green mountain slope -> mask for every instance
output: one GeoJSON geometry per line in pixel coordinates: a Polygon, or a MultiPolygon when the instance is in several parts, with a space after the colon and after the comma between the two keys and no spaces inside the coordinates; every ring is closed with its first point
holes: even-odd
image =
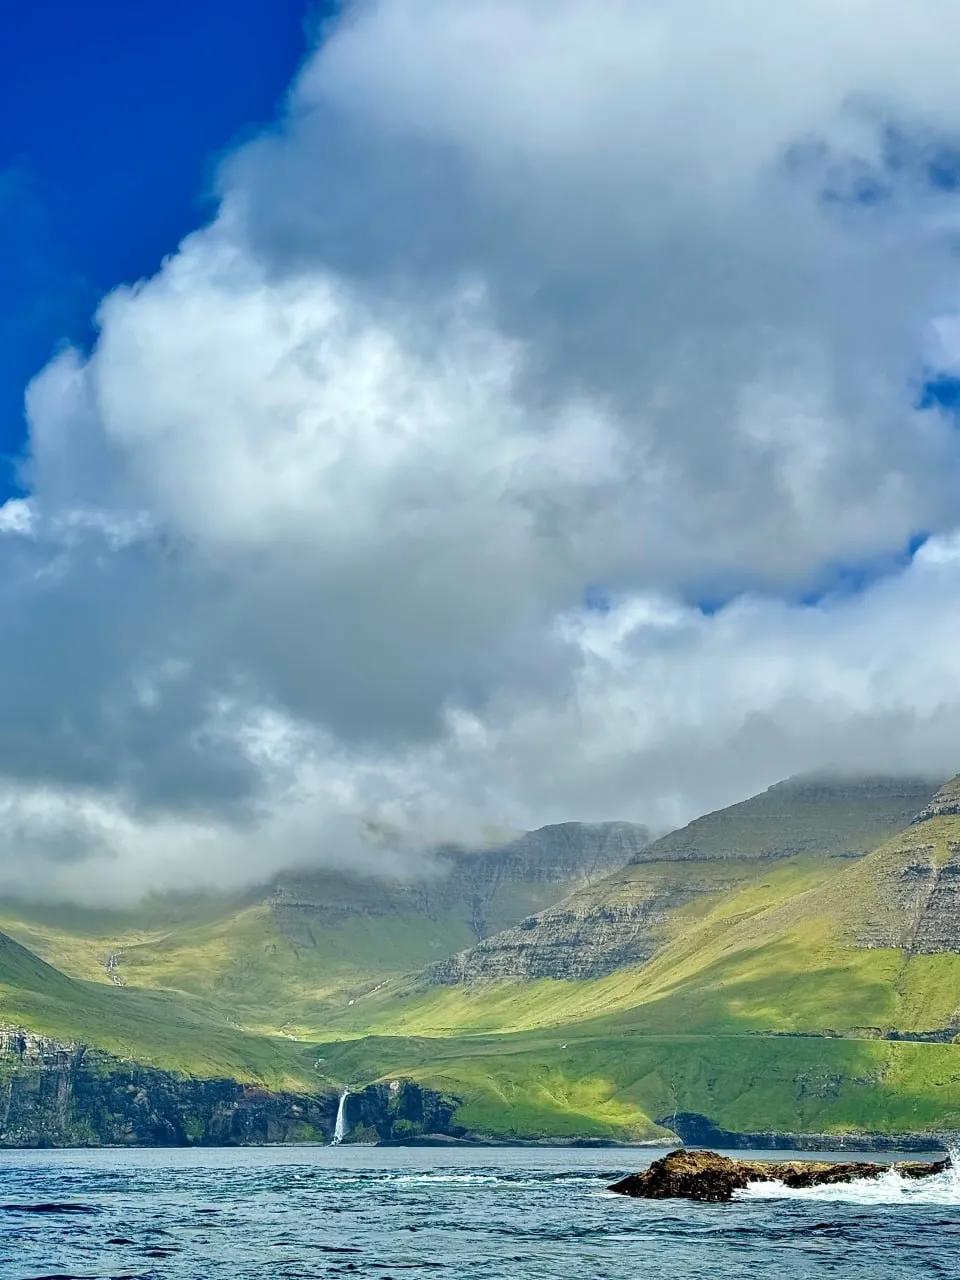
{"type": "MultiPolygon", "coordinates": [[[[289,878],[270,893],[219,912],[201,903],[147,937],[142,919],[130,932],[110,979],[99,956],[116,931],[71,932],[50,917],[19,922],[70,954],[78,973],[92,956],[100,966],[96,982],[59,973],[9,940],[0,951],[0,1017],[183,1069],[298,1082],[299,1088],[346,1083],[353,1088],[405,1078],[460,1099],[455,1122],[488,1136],[646,1139],[674,1131],[675,1116],[699,1116],[736,1133],[921,1134],[960,1127],[960,839],[960,783],[948,785],[932,800],[913,783],[799,781],[630,854],[634,861],[596,879],[601,860],[562,856],[563,840],[487,863],[472,854],[442,882],[386,886],[368,882],[369,901],[348,878],[289,878]],[[550,906],[567,877],[589,882],[550,906]],[[861,857],[868,831],[882,836],[876,850],[861,857]],[[922,813],[897,833],[907,803],[922,813]],[[474,941],[498,917],[510,927],[474,941]]],[[[590,847],[614,844],[622,863],[628,841],[610,827],[590,847]]]]}
{"type": "MultiPolygon", "coordinates": [[[[438,985],[428,979],[371,998],[339,1024],[356,1035],[365,1023],[379,1038],[340,1047],[341,1067],[407,1069],[471,1098],[464,1113],[512,1124],[516,1133],[542,1131],[538,1126],[581,1126],[591,1116],[596,1134],[650,1136],[670,1111],[699,1112],[728,1128],[894,1132],[957,1127],[960,1117],[960,958],[960,818],[946,801],[955,792],[945,789],[917,822],[859,861],[809,856],[730,863],[733,884],[695,895],[665,913],[656,926],[659,948],[650,960],[629,962],[595,978],[505,977],[438,985]],[[552,1079],[549,1106],[541,1085],[552,1079]]],[[[637,868],[631,867],[590,890],[595,910],[615,917],[617,900],[637,868]]],[[[643,873],[659,874],[660,863],[643,864],[643,873]]]]}
{"type": "Polygon", "coordinates": [[[907,826],[939,785],[939,778],[845,777],[809,774],[787,779],[746,800],[701,817],[653,842],[637,855],[637,860],[656,861],[680,859],[767,858],[803,855],[844,857],[865,855],[893,833],[907,826]]]}
{"type": "Polygon", "coordinates": [[[512,1139],[593,1138],[620,1141],[672,1140],[677,1132],[673,1116],[694,1113],[733,1133],[792,1135],[795,1141],[810,1135],[825,1135],[829,1144],[929,1134],[931,1139],[960,1130],[960,1056],[955,1045],[812,1037],[655,1035],[623,1032],[587,1035],[570,1026],[560,1032],[523,1033],[513,1036],[389,1039],[348,1042],[324,1049],[331,1070],[350,1082],[407,1077],[463,1099],[454,1119],[480,1135],[512,1139]]]}
{"type": "Polygon", "coordinates": [[[317,1088],[319,1078],[314,1066],[315,1055],[308,1047],[250,1034],[224,1020],[216,1008],[200,1001],[174,998],[164,993],[132,991],[71,978],[44,962],[5,934],[0,933],[0,1026],[19,1028],[61,1040],[92,1045],[125,1060],[132,1060],[198,1077],[228,1077],[265,1084],[277,1088],[317,1088]]]}
{"type": "Polygon", "coordinates": [[[675,919],[685,920],[711,910],[712,905],[756,879],[759,865],[801,856],[807,874],[833,874],[837,859],[858,857],[908,823],[929,798],[935,784],[908,779],[839,779],[803,777],[786,781],[753,798],[707,816],[635,853],[630,865],[581,890],[512,929],[486,939],[436,966],[430,976],[439,983],[479,983],[511,978],[597,979],[624,967],[648,961],[668,943],[675,919]]]}
{"type": "MultiPolygon", "coordinates": [[[[616,1018],[617,1025],[660,1034],[681,1028],[690,1033],[813,1033],[876,1036],[894,1034],[954,1036],[960,1022],[960,815],[938,813],[907,828],[864,859],[849,863],[811,857],[783,859],[771,864],[732,863],[729,884],[689,899],[660,921],[654,936],[660,947],[646,963],[629,963],[593,980],[515,980],[438,987],[425,980],[394,1002],[375,996],[353,1018],[375,1021],[377,1030],[488,1030],[495,1025],[521,1030],[579,1020],[616,1018]]],[[[656,863],[612,876],[592,890],[595,911],[615,900],[636,871],[652,872],[656,863]]]]}
{"type": "Polygon", "coordinates": [[[405,881],[329,872],[287,874],[266,889],[238,898],[158,899],[128,913],[0,904],[0,928],[69,975],[105,985],[170,992],[204,999],[228,1018],[262,1034],[277,1033],[307,1039],[325,1029],[331,1013],[350,1006],[355,997],[387,979],[417,970],[555,901],[573,886],[586,884],[623,864],[649,841],[645,827],[630,823],[565,823],[531,832],[493,850],[445,850],[438,855],[433,874],[405,881]]]}

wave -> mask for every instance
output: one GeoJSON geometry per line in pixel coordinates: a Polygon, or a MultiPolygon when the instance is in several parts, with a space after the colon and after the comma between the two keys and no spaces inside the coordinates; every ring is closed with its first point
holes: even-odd
{"type": "Polygon", "coordinates": [[[960,1151],[950,1150],[951,1165],[941,1174],[919,1179],[904,1178],[892,1168],[879,1177],[805,1188],[789,1188],[781,1182],[761,1182],[751,1183],[734,1197],[739,1200],[782,1199],[841,1202],[865,1205],[960,1205],[960,1151]]]}
{"type": "Polygon", "coordinates": [[[493,1185],[505,1180],[495,1175],[473,1174],[457,1174],[438,1172],[419,1174],[403,1174],[389,1177],[385,1180],[405,1184],[468,1184],[493,1185]]]}

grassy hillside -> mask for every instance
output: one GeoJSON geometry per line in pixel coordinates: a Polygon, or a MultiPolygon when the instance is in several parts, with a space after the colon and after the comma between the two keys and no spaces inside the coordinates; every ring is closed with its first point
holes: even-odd
{"type": "MultiPolygon", "coordinates": [[[[410,981],[374,993],[332,1020],[340,1033],[374,1032],[381,1035],[436,1035],[530,1030],[575,1023],[586,1033],[598,1019],[616,1027],[662,1034],[679,1029],[696,1034],[823,1033],[874,1036],[891,1032],[924,1033],[949,1028],[960,1014],[960,916],[953,902],[947,910],[954,927],[953,949],[918,952],[912,944],[923,919],[916,895],[935,901],[928,889],[916,890],[918,859],[922,853],[942,875],[954,867],[960,842],[960,816],[943,816],[910,828],[859,862],[839,864],[828,858],[784,859],[770,865],[739,864],[736,888],[691,899],[659,924],[660,951],[646,964],[624,967],[593,981],[506,981],[467,986],[410,981]],[[905,901],[901,882],[905,880],[915,895],[905,901]]],[[[612,878],[619,889],[624,877],[612,878]]]]}
{"type": "Polygon", "coordinates": [[[584,1131],[607,1136],[651,1136],[671,1110],[697,1111],[726,1128],[849,1132],[955,1129],[960,1121],[960,1044],[897,1041],[885,1037],[938,1034],[949,1040],[960,1027],[960,916],[955,887],[960,878],[960,817],[946,813],[912,827],[853,864],[809,856],[760,865],[731,892],[692,899],[662,921],[662,949],[652,961],[588,981],[539,980],[439,986],[413,983],[373,996],[338,1022],[340,1031],[358,1035],[366,1024],[378,1037],[323,1050],[338,1069],[413,1073],[465,1096],[464,1116],[482,1128],[509,1123],[517,1133],[584,1131]]]}
{"type": "Polygon", "coordinates": [[[804,777],[786,781],[751,799],[701,819],[637,852],[628,866],[525,919],[518,926],[483,940],[434,967],[430,974],[435,982],[450,984],[480,984],[513,979],[601,979],[614,972],[648,962],[663,948],[674,922],[695,917],[756,878],[765,865],[799,857],[815,860],[823,876],[836,872],[838,862],[862,856],[870,847],[905,825],[930,798],[931,785],[907,779],[829,779],[804,777]]]}
{"type": "MultiPolygon", "coordinates": [[[[867,856],[852,858],[852,832],[888,827],[899,804],[920,810],[929,799],[905,783],[894,802],[885,784],[881,818],[864,818],[865,786],[847,790],[849,809],[831,792],[832,837],[825,818],[806,844],[787,825],[778,845],[762,832],[771,812],[766,802],[755,807],[747,856],[686,856],[633,862],[485,943],[487,956],[523,956],[523,966],[464,981],[421,965],[441,949],[454,950],[477,926],[464,884],[437,891],[369,885],[369,896],[293,881],[267,898],[235,903],[219,913],[207,902],[149,932],[148,922],[86,919],[87,933],[48,914],[19,921],[21,935],[65,956],[77,976],[97,968],[97,981],[61,973],[7,939],[0,948],[0,1019],[182,1070],[304,1085],[328,1082],[356,1085],[406,1076],[463,1098],[457,1121],[477,1131],[507,1137],[572,1136],[638,1139],[662,1135],[673,1111],[697,1112],[728,1129],[889,1133],[960,1128],[960,1044],[949,1043],[960,1022],[960,817],[944,800],[867,856]],[[104,947],[120,942],[119,988],[103,970],[104,947]],[[591,949],[616,962],[594,966],[591,949]]],[[[484,909],[490,919],[510,897],[518,913],[556,888],[555,869],[546,885],[531,874],[487,888],[484,909]]],[[[803,789],[789,800],[791,823],[809,798],[803,789]]]]}
{"type": "Polygon", "coordinates": [[[259,1034],[285,1034],[307,1039],[325,1030],[330,1017],[381,981],[417,970],[555,901],[569,888],[586,883],[621,865],[649,839],[645,828],[629,823],[566,823],[532,832],[494,850],[441,852],[431,873],[407,882],[331,872],[288,874],[267,888],[243,896],[155,899],[128,913],[9,903],[0,905],[0,928],[68,975],[88,982],[200,997],[226,1017],[259,1034]]]}
{"type": "Polygon", "coordinates": [[[857,856],[868,853],[888,837],[908,825],[939,785],[940,779],[871,777],[841,777],[813,774],[788,779],[751,798],[702,817],[652,843],[638,857],[652,861],[680,858],[768,858],[800,855],[857,856]]]}
{"type": "Polygon", "coordinates": [[[960,1053],[951,1045],[839,1039],[724,1036],[572,1035],[568,1032],[473,1038],[355,1041],[323,1049],[330,1071],[357,1083],[406,1075],[465,1099],[455,1119],[478,1132],[506,1138],[589,1137],[633,1142],[667,1136],[673,1112],[696,1112],[731,1130],[850,1134],[954,1131],[960,1127],[960,1053]]]}
{"type": "Polygon", "coordinates": [[[90,1044],[123,1058],[200,1077],[230,1076],[239,1080],[254,1081],[278,1088],[316,1088],[320,1078],[313,1065],[316,1054],[311,1047],[252,1035],[226,1023],[216,1009],[202,1002],[173,998],[162,993],[138,992],[73,979],[59,972],[8,937],[0,933],[0,1024],[29,1030],[58,1039],[90,1044]]]}

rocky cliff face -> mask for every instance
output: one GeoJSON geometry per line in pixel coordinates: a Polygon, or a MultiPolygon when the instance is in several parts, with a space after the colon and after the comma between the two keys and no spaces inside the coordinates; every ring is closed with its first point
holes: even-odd
{"type": "Polygon", "coordinates": [[[641,963],[652,955],[654,948],[652,929],[669,908],[680,903],[666,894],[641,903],[591,910],[574,901],[525,920],[519,926],[502,932],[429,968],[428,980],[442,985],[467,984],[513,978],[533,979],[545,977],[572,979],[587,979],[601,976],[623,966],[641,963]]]}
{"type": "MultiPolygon", "coordinates": [[[[0,1147],[50,1147],[83,1145],[212,1146],[298,1142],[331,1142],[340,1098],[335,1090],[313,1095],[274,1091],[225,1079],[190,1079],[141,1065],[132,1065],[78,1043],[58,1041],[16,1028],[0,1028],[0,1147]]],[[[466,1132],[452,1120],[460,1100],[402,1079],[388,1084],[374,1084],[350,1094],[346,1104],[347,1142],[404,1143],[429,1135],[460,1137],[466,1132]]]]}
{"type": "Polygon", "coordinates": [[[310,943],[313,930],[358,916],[386,916],[413,911],[432,921],[451,912],[463,920],[478,940],[516,920],[523,911],[553,901],[565,891],[593,882],[625,864],[649,842],[649,832],[643,825],[622,822],[590,823],[571,822],[539,828],[496,848],[480,850],[444,849],[437,854],[437,874],[404,881],[361,878],[327,873],[282,877],[272,900],[273,913],[286,937],[310,943]]]}
{"type": "Polygon", "coordinates": [[[960,814],[960,774],[941,787],[932,798],[916,815],[913,820],[916,825],[935,817],[960,814]]]}
{"type": "MultiPolygon", "coordinates": [[[[843,858],[859,857],[908,823],[929,797],[933,784],[924,780],[868,778],[839,780],[805,776],[783,782],[754,798],[703,818],[634,852],[629,866],[575,892],[553,905],[427,969],[427,980],[440,984],[471,984],[508,979],[592,979],[651,959],[663,941],[662,926],[670,913],[699,897],[726,893],[755,874],[757,862],[802,854],[843,858]]],[[[945,904],[954,892],[951,876],[942,873],[938,890],[945,904]]]]}
{"type": "Polygon", "coordinates": [[[960,952],[960,817],[937,799],[919,815],[916,824],[876,854],[869,896],[863,904],[855,941],[861,947],[900,949],[909,955],[960,952]]]}
{"type": "Polygon", "coordinates": [[[332,1135],[338,1100],[334,1092],[315,1096],[279,1093],[229,1080],[193,1080],[143,1066],[130,1065],[80,1044],[57,1041],[16,1029],[0,1030],[0,1146],[125,1145],[230,1145],[267,1142],[328,1141],[332,1135]]]}
{"type": "Polygon", "coordinates": [[[411,1080],[395,1080],[391,1082],[370,1085],[348,1096],[345,1105],[345,1143],[370,1142],[402,1144],[432,1137],[460,1138],[466,1135],[466,1130],[454,1122],[454,1114],[460,1103],[460,1098],[426,1089],[411,1080]]]}
{"type": "Polygon", "coordinates": [[[674,1112],[657,1120],[657,1124],[676,1135],[686,1146],[697,1147],[706,1146],[723,1149],[835,1151],[846,1143],[860,1151],[903,1151],[926,1152],[945,1149],[941,1136],[927,1132],[901,1133],[858,1131],[852,1135],[841,1135],[837,1133],[778,1130],[748,1131],[729,1130],[718,1125],[708,1117],[694,1112],[674,1112]]]}
{"type": "Polygon", "coordinates": [[[731,860],[696,866],[666,862],[632,866],[571,895],[555,905],[430,967],[426,979],[440,985],[471,984],[508,979],[594,979],[624,967],[643,963],[654,954],[660,943],[659,930],[669,913],[697,897],[730,891],[745,874],[744,863],[731,860]]]}

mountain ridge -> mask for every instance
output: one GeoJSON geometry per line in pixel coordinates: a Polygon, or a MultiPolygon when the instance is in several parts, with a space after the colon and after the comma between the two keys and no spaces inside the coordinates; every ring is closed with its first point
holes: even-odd
{"type": "Polygon", "coordinates": [[[662,861],[676,858],[779,857],[826,852],[837,857],[856,857],[866,854],[892,832],[907,826],[930,800],[931,794],[940,784],[940,779],[878,775],[838,776],[814,771],[785,779],[746,799],[704,815],[648,844],[635,858],[640,861],[662,861]]]}
{"type": "Polygon", "coordinates": [[[779,783],[759,795],[703,817],[643,847],[624,868],[499,934],[433,965],[426,977],[441,984],[482,982],[511,977],[556,978],[597,978],[626,966],[647,962],[663,942],[662,927],[670,914],[696,901],[732,891],[756,874],[756,863],[798,857],[850,858],[863,856],[871,846],[911,821],[936,784],[918,779],[830,779],[815,775],[806,775],[779,783]],[[821,817],[820,827],[810,830],[813,814],[821,817]],[[823,830],[823,810],[831,815],[827,831],[823,830]]]}
{"type": "MultiPolygon", "coordinates": [[[[273,973],[286,1005],[271,1007],[275,991],[263,978],[263,903],[247,906],[245,958],[234,979],[251,990],[222,986],[223,966],[193,992],[139,984],[136,957],[119,962],[130,984],[122,989],[36,969],[21,949],[12,953],[29,971],[4,987],[0,946],[0,1017],[21,1015],[37,1032],[51,1026],[166,1068],[329,1094],[345,1086],[387,1098],[406,1081],[445,1102],[450,1131],[495,1140],[672,1140],[669,1116],[734,1135],[764,1134],[861,1137],[872,1145],[915,1143],[939,1127],[960,1128],[960,1050],[952,1031],[959,1025],[960,949],[952,885],[960,849],[960,813],[935,812],[953,793],[932,783],[906,816],[920,783],[875,780],[787,783],[733,808],[727,835],[742,841],[741,856],[647,858],[648,845],[624,864],[495,934],[429,965],[341,986],[318,997],[311,968],[300,971],[304,992],[290,994],[291,970],[282,965],[273,973]],[[465,976],[463,958],[519,955],[523,963],[465,976]],[[771,813],[784,815],[779,843],[769,841],[771,813]],[[870,853],[860,850],[880,824],[884,837],[870,853]],[[16,990],[40,973],[35,998],[16,990]],[[513,945],[517,933],[528,941],[526,954],[513,945]],[[543,934],[543,920],[556,926],[556,938],[543,934]],[[439,981],[444,965],[462,969],[439,981]]],[[[389,912],[370,916],[369,943],[393,954],[389,912]]],[[[456,891],[459,936],[473,929],[462,885],[456,891]]],[[[420,933],[437,925],[420,909],[412,911],[420,933]]],[[[215,945],[202,923],[197,954],[215,945]]]]}

